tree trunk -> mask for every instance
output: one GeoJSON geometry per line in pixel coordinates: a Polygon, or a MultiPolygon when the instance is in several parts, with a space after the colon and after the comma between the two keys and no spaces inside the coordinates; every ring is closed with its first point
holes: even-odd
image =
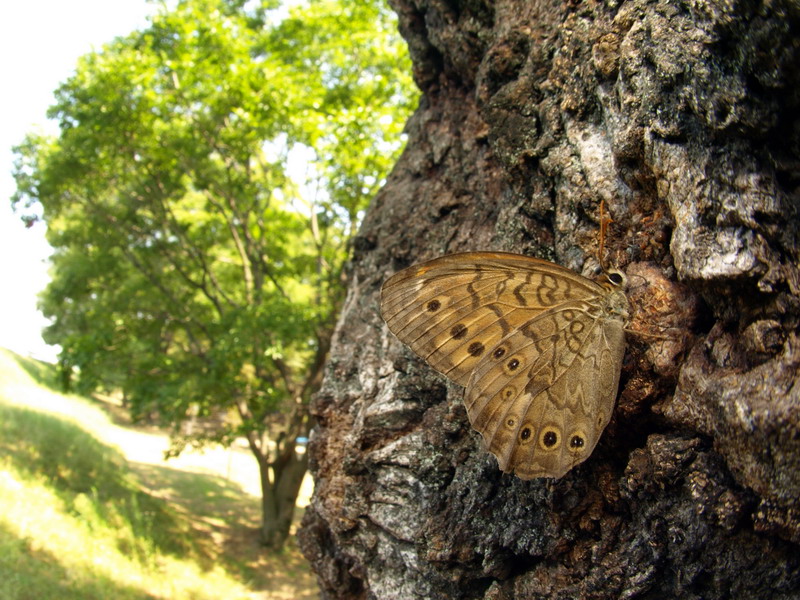
{"type": "Polygon", "coordinates": [[[271,463],[261,454],[257,455],[262,493],[262,516],[261,535],[262,543],[269,548],[278,549],[282,547],[288,537],[293,520],[295,507],[302,482],[308,466],[308,453],[298,454],[293,451],[291,455],[282,460],[271,463]]]}
{"type": "Polygon", "coordinates": [[[278,549],[283,546],[290,532],[298,495],[308,466],[309,458],[307,451],[301,453],[297,452],[297,437],[307,437],[310,429],[309,415],[306,404],[297,399],[286,423],[284,431],[278,435],[273,448],[264,445],[264,440],[253,430],[247,435],[248,445],[258,464],[262,497],[261,541],[267,548],[278,549]]]}
{"type": "Polygon", "coordinates": [[[800,9],[792,3],[633,0],[624,2],[392,0],[413,57],[415,78],[425,95],[408,128],[408,148],[369,211],[356,241],[348,297],[335,334],[325,380],[312,405],[318,424],[309,450],[316,491],[300,532],[301,547],[315,569],[325,598],[800,598],[800,284],[798,228],[800,153],[800,9]],[[628,343],[615,414],[591,457],[560,479],[521,480],[501,473],[470,426],[462,403],[463,389],[447,382],[390,335],[379,315],[379,286],[394,270],[456,250],[504,250],[544,257],[589,275],[597,265],[601,200],[612,220],[602,260],[627,272],[633,318],[628,343]]]}

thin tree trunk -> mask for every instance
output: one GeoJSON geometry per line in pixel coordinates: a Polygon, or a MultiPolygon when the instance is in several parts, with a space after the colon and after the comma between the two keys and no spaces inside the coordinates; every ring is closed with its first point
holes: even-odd
{"type": "Polygon", "coordinates": [[[307,453],[293,452],[282,460],[271,463],[262,454],[256,457],[258,461],[262,494],[262,514],[261,535],[262,543],[269,548],[276,549],[282,547],[288,537],[292,523],[298,495],[307,469],[308,461],[307,453]]]}

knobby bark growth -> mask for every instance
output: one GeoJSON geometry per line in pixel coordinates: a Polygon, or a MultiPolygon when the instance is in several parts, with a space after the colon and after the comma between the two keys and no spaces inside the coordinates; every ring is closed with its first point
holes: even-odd
{"type": "Polygon", "coordinates": [[[414,60],[415,78],[425,96],[410,123],[408,148],[368,213],[358,237],[346,304],[335,334],[325,380],[312,409],[318,421],[309,449],[317,488],[299,537],[327,598],[790,598],[800,594],[800,376],[800,281],[798,235],[800,128],[800,11],[789,2],[650,1],[595,2],[393,0],[414,60]],[[615,414],[592,457],[561,479],[525,482],[501,473],[467,422],[460,387],[447,383],[389,334],[378,313],[381,281],[401,267],[446,253],[470,250],[509,250],[551,259],[588,275],[596,269],[600,201],[612,218],[604,261],[627,271],[634,314],[631,329],[648,335],[630,335],[615,414]]]}

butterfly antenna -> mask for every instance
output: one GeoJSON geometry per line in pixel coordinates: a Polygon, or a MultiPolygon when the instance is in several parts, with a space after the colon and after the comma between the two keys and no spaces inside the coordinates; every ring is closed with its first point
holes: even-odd
{"type": "MultiPolygon", "coordinates": [[[[668,336],[651,333],[638,330],[633,330],[625,326],[624,331],[636,337],[649,338],[654,340],[667,341],[677,341],[680,339],[675,336],[668,336]]],[[[674,327],[668,327],[665,329],[677,329],[674,327]]]]}
{"type": "Polygon", "coordinates": [[[601,199],[599,209],[599,221],[600,225],[598,251],[598,260],[602,269],[607,272],[607,267],[604,260],[605,248],[605,243],[607,228],[609,223],[614,222],[611,218],[606,216],[605,211],[605,203],[604,199],[601,199]]]}

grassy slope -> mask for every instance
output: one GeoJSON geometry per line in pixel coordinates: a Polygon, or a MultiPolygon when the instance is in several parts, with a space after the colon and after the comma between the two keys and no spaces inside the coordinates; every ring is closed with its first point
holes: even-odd
{"type": "Polygon", "coordinates": [[[253,529],[257,523],[258,500],[220,476],[186,472],[164,466],[129,464],[119,450],[98,440],[114,438],[116,428],[99,408],[82,398],[61,395],[51,388],[55,375],[53,367],[0,350],[0,599],[132,598],[207,599],[226,598],[316,598],[312,578],[294,546],[277,555],[265,555],[255,544],[253,529]]]}

